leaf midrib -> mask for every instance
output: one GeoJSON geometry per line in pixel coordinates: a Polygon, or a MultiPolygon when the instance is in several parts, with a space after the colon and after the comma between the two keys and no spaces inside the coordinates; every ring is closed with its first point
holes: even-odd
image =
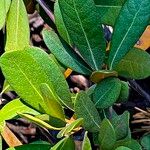
{"type": "Polygon", "coordinates": [[[100,101],[111,89],[114,85],[110,87],[109,87],[106,92],[102,95],[94,105],[96,106],[100,101]]]}
{"type": "Polygon", "coordinates": [[[96,5],[97,8],[121,8],[123,6],[111,5],[96,5]]]}
{"type": "Polygon", "coordinates": [[[76,13],[77,17],[79,21],[79,23],[83,32],[83,33],[85,37],[86,42],[88,46],[90,54],[91,54],[92,60],[94,64],[96,70],[98,70],[98,68],[95,61],[94,56],[92,52],[92,50],[90,44],[88,40],[88,38],[84,29],[82,25],[82,21],[81,20],[78,12],[76,6],[75,0],[73,0],[73,3],[74,9],[76,13]]]}
{"type": "Polygon", "coordinates": [[[126,33],[118,47],[114,55],[110,65],[110,70],[112,70],[113,66],[113,64],[117,55],[119,50],[127,36],[134,23],[134,22],[137,17],[139,12],[140,12],[142,4],[141,4],[139,9],[136,13],[131,24],[126,33]]]}

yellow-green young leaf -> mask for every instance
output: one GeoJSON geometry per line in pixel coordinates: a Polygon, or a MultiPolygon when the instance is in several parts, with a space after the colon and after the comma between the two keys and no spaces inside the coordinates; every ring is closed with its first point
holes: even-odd
{"type": "Polygon", "coordinates": [[[0,64],[4,75],[6,79],[10,85],[17,93],[27,104],[40,111],[42,111],[40,106],[43,106],[43,97],[40,90],[40,86],[42,83],[46,83],[51,89],[55,90],[56,94],[59,96],[61,104],[62,103],[69,108],[73,108],[69,88],[64,76],[55,62],[42,50],[38,48],[32,47],[28,47],[21,51],[14,51],[8,52],[3,55],[0,60],[0,64]]]}
{"type": "Polygon", "coordinates": [[[19,99],[14,99],[16,100],[13,100],[4,106],[0,111],[0,133],[4,128],[5,124],[5,120],[8,120],[13,118],[19,115],[17,114],[18,112],[23,113],[28,113],[36,115],[40,114],[38,112],[28,107],[22,103],[19,99]]]}
{"type": "Polygon", "coordinates": [[[6,18],[7,14],[8,11],[11,3],[11,0],[0,0],[0,30],[1,30],[5,23],[6,18]]]}
{"type": "Polygon", "coordinates": [[[77,0],[60,0],[58,1],[60,9],[60,10],[62,14],[63,20],[72,42],[73,42],[82,56],[85,60],[90,66],[93,70],[97,70],[102,68],[103,63],[105,56],[105,52],[106,44],[104,39],[102,26],[100,25],[99,16],[97,12],[96,7],[93,0],[81,0],[75,1],[77,0]]]}
{"type": "Polygon", "coordinates": [[[144,31],[146,27],[149,23],[150,17],[150,1],[148,0],[127,0],[121,10],[117,20],[114,28],[114,32],[112,38],[109,57],[108,61],[110,70],[114,69],[119,62],[135,44],[140,37],[144,31]]]}
{"type": "Polygon", "coordinates": [[[53,150],[74,150],[75,148],[75,144],[73,140],[74,139],[72,139],[69,137],[65,137],[65,138],[61,140],[50,149],[53,150]]]}
{"type": "Polygon", "coordinates": [[[52,130],[60,130],[63,128],[58,128],[54,127],[47,123],[35,117],[28,114],[18,113],[19,115],[20,116],[27,119],[32,122],[44,128],[52,130]]]}
{"type": "Polygon", "coordinates": [[[113,105],[117,100],[119,96],[121,89],[121,83],[119,79],[112,77],[108,78],[107,78],[102,81],[98,83],[93,93],[93,100],[96,107],[97,108],[104,109],[109,107],[113,105]]]}
{"type": "Polygon", "coordinates": [[[0,134],[0,150],[2,150],[2,138],[0,134]]]}
{"type": "Polygon", "coordinates": [[[93,72],[91,76],[90,75],[90,80],[95,83],[97,83],[106,78],[111,77],[117,77],[118,75],[119,74],[115,71],[105,70],[100,70],[93,72]]]}
{"type": "Polygon", "coordinates": [[[132,49],[126,54],[115,68],[114,70],[116,70],[120,76],[130,79],[142,79],[147,77],[150,76],[150,68],[149,70],[150,62],[150,56],[147,52],[140,49],[134,48],[132,49]]]}
{"type": "Polygon", "coordinates": [[[13,90],[10,86],[6,80],[5,79],[3,86],[3,88],[0,94],[1,95],[4,93],[6,93],[10,91],[14,91],[13,90]]]}
{"type": "Polygon", "coordinates": [[[24,47],[29,45],[30,35],[29,27],[29,23],[27,14],[26,9],[24,5],[23,0],[12,0],[10,8],[7,19],[6,25],[7,37],[5,51],[19,50],[23,50],[24,47]]]}
{"type": "Polygon", "coordinates": [[[81,92],[77,94],[75,101],[75,105],[74,107],[75,113],[77,117],[78,118],[82,118],[84,119],[83,126],[86,130],[93,132],[98,132],[100,128],[99,126],[101,121],[100,117],[97,110],[94,105],[94,104],[87,94],[85,92],[81,92]]]}
{"type": "Polygon", "coordinates": [[[77,128],[78,127],[83,124],[83,120],[84,119],[80,118],[76,120],[70,124],[66,124],[68,125],[62,129],[57,135],[57,138],[62,138],[64,136],[70,135],[73,129],[77,128]]]}
{"type": "Polygon", "coordinates": [[[90,141],[87,135],[88,132],[86,130],[82,144],[82,150],[92,150],[90,141]]]}
{"type": "Polygon", "coordinates": [[[104,119],[101,124],[100,128],[99,137],[99,141],[100,149],[103,150],[112,150],[114,145],[116,141],[116,138],[115,131],[112,125],[108,119],[104,119]]]}
{"type": "Polygon", "coordinates": [[[45,83],[44,83],[40,85],[41,93],[42,93],[45,106],[45,107],[40,106],[44,109],[45,113],[51,116],[62,120],[63,121],[65,121],[65,117],[63,109],[60,103],[59,102],[59,98],[57,94],[56,94],[54,90],[52,92],[52,89],[45,83]]]}

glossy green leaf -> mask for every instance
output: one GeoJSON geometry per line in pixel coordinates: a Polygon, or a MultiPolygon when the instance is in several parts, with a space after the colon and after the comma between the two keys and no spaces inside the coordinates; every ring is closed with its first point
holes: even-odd
{"type": "Polygon", "coordinates": [[[57,134],[57,138],[63,138],[61,137],[66,136],[71,135],[71,132],[76,128],[83,124],[83,120],[84,119],[80,118],[76,120],[70,124],[67,124],[66,127],[65,127],[57,134]]]}
{"type": "Polygon", "coordinates": [[[21,146],[18,146],[13,148],[9,148],[6,150],[35,150],[33,149],[38,150],[49,150],[51,148],[51,144],[44,141],[40,141],[32,143],[28,144],[25,144],[21,146]]]}
{"type": "Polygon", "coordinates": [[[52,130],[60,130],[63,128],[58,128],[54,127],[47,123],[33,116],[28,114],[18,113],[20,116],[32,122],[33,123],[34,123],[41,127],[52,130]]]}
{"type": "Polygon", "coordinates": [[[11,0],[0,0],[0,31],[2,29],[5,23],[6,18],[8,10],[9,10],[11,2],[11,0]]]}
{"type": "Polygon", "coordinates": [[[69,35],[65,25],[64,22],[60,9],[59,5],[58,0],[55,2],[54,8],[55,22],[57,29],[61,37],[70,45],[72,45],[72,43],[69,35]]]}
{"type": "Polygon", "coordinates": [[[114,26],[115,23],[118,16],[123,5],[125,1],[126,0],[94,0],[97,8],[98,13],[99,11],[99,16],[101,20],[102,23],[105,24],[109,25],[114,26]]]}
{"type": "Polygon", "coordinates": [[[121,146],[115,149],[116,150],[133,150],[127,147],[121,146]]]}
{"type": "Polygon", "coordinates": [[[87,74],[90,75],[91,73],[91,68],[90,70],[88,66],[87,68],[87,65],[80,57],[75,51],[66,45],[63,44],[57,35],[54,31],[50,31],[44,30],[43,33],[43,37],[45,42],[47,46],[50,50],[55,56],[58,60],[66,66],[72,69],[73,70],[83,74],[87,74]]]}
{"type": "Polygon", "coordinates": [[[59,97],[61,103],[62,101],[62,103],[70,108],[72,107],[72,103],[69,88],[66,81],[64,76],[61,72],[59,68],[53,60],[49,58],[49,55],[47,54],[42,50],[38,48],[31,47],[30,49],[29,47],[24,50],[20,51],[14,51],[6,53],[2,56],[0,62],[2,70],[6,79],[9,83],[11,86],[24,101],[29,105],[38,110],[42,111],[41,107],[43,104],[43,97],[40,90],[40,86],[42,83],[46,83],[51,89],[55,90],[56,93],[59,97]]]}
{"type": "Polygon", "coordinates": [[[109,67],[111,71],[127,53],[134,45],[140,37],[143,32],[148,24],[150,17],[150,5],[149,0],[138,0],[138,3],[137,0],[127,0],[121,10],[120,14],[118,18],[115,26],[110,49],[109,60],[108,58],[109,66],[109,67]]]}
{"type": "Polygon", "coordinates": [[[100,26],[99,17],[94,3],[93,0],[77,0],[79,1],[71,0],[60,0],[62,1],[58,1],[62,15],[64,22],[70,37],[82,56],[89,65],[95,70],[101,69],[105,56],[105,52],[106,44],[104,40],[102,26],[100,26]]]}
{"type": "Polygon", "coordinates": [[[99,141],[100,149],[103,150],[112,150],[113,147],[116,141],[116,138],[115,131],[112,125],[108,119],[104,119],[101,124],[100,128],[99,137],[99,141]]]}
{"type": "Polygon", "coordinates": [[[90,141],[87,135],[88,132],[86,130],[82,144],[82,150],[92,150],[90,141]]]}
{"type": "Polygon", "coordinates": [[[116,135],[116,139],[119,140],[124,138],[127,137],[129,128],[129,113],[127,112],[125,112],[121,115],[113,117],[111,121],[112,125],[114,128],[116,135]]]}
{"type": "Polygon", "coordinates": [[[19,50],[23,50],[24,47],[29,45],[30,35],[29,27],[29,23],[27,14],[26,9],[24,5],[23,0],[12,0],[10,8],[8,15],[6,24],[7,36],[6,45],[5,49],[6,51],[19,50]]]}
{"type": "Polygon", "coordinates": [[[97,108],[98,108],[102,109],[107,108],[113,105],[117,100],[119,96],[121,89],[121,83],[119,79],[111,77],[112,78],[107,78],[102,81],[98,83],[94,91],[93,96],[93,100],[96,107],[97,108]]]}
{"type": "Polygon", "coordinates": [[[23,113],[27,113],[36,115],[40,114],[38,112],[28,107],[22,103],[19,99],[14,99],[16,100],[13,100],[4,106],[0,111],[0,131],[1,133],[5,125],[5,120],[8,120],[13,118],[17,116],[18,116],[18,112],[23,113]]]}
{"type": "Polygon", "coordinates": [[[150,150],[150,134],[146,134],[148,135],[144,135],[141,139],[141,144],[145,150],[150,150]]]}
{"type": "Polygon", "coordinates": [[[116,67],[115,69],[118,73],[120,76],[131,79],[142,79],[147,77],[150,76],[150,71],[149,67],[150,63],[150,55],[146,52],[142,50],[135,48],[134,48],[128,52],[125,56],[119,63],[116,67]]]}
{"type": "Polygon", "coordinates": [[[60,103],[59,102],[59,98],[53,89],[53,92],[52,90],[46,83],[42,83],[40,87],[42,95],[43,95],[45,107],[43,107],[44,110],[46,114],[49,114],[51,116],[62,120],[65,121],[65,117],[63,109],[60,103]]]}
{"type": "Polygon", "coordinates": [[[117,141],[114,147],[115,148],[116,148],[120,146],[124,146],[130,148],[132,150],[142,150],[141,146],[140,145],[136,140],[130,139],[128,140],[123,140],[117,141]]]}
{"type": "Polygon", "coordinates": [[[128,100],[129,94],[129,86],[127,82],[121,81],[121,89],[119,97],[117,101],[117,103],[126,102],[128,100]]]}
{"type": "Polygon", "coordinates": [[[91,81],[95,83],[97,83],[101,81],[106,78],[111,77],[117,77],[118,75],[119,74],[115,71],[105,70],[99,70],[94,72],[93,72],[91,76],[90,77],[91,81]]]}
{"type": "Polygon", "coordinates": [[[74,150],[75,148],[75,144],[73,140],[69,137],[67,137],[63,139],[56,144],[50,149],[52,150],[74,150]]]}
{"type": "Polygon", "coordinates": [[[99,115],[94,105],[94,104],[89,97],[85,92],[81,92],[77,94],[75,102],[75,106],[74,107],[75,113],[77,117],[78,118],[82,118],[84,119],[83,126],[85,129],[91,132],[95,132],[99,131],[99,127],[101,120],[99,115]]]}

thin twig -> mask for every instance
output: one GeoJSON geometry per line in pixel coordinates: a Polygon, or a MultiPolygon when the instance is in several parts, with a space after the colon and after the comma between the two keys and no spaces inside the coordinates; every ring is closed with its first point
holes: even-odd
{"type": "Polygon", "coordinates": [[[138,83],[134,80],[130,80],[128,81],[130,84],[130,86],[142,96],[146,98],[149,102],[150,104],[150,95],[146,93],[138,83]]]}
{"type": "Polygon", "coordinates": [[[52,12],[47,6],[43,0],[36,0],[44,10],[46,13],[50,18],[53,22],[54,24],[55,22],[54,14],[52,12]]]}

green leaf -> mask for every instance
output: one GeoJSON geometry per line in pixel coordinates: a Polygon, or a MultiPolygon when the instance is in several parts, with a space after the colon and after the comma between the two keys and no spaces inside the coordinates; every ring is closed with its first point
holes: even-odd
{"type": "Polygon", "coordinates": [[[72,69],[73,70],[83,74],[87,74],[90,75],[91,73],[91,68],[90,70],[88,66],[87,68],[87,65],[80,57],[75,51],[66,45],[63,44],[61,40],[54,31],[50,31],[50,32],[46,30],[44,30],[43,33],[43,37],[45,42],[47,46],[50,50],[55,56],[58,60],[66,66],[72,69]]]}
{"type": "Polygon", "coordinates": [[[94,0],[94,1],[96,5],[109,6],[113,5],[118,6],[122,6],[126,0],[94,0]]]}
{"type": "Polygon", "coordinates": [[[71,135],[72,130],[73,130],[83,124],[83,120],[84,119],[80,118],[76,120],[70,124],[67,124],[66,127],[65,127],[57,134],[57,138],[63,138],[61,137],[65,136],[71,135]]]}
{"type": "Polygon", "coordinates": [[[112,125],[108,119],[104,119],[101,124],[100,128],[99,137],[99,141],[100,149],[103,150],[112,150],[113,147],[116,141],[116,138],[115,131],[112,125]]]}
{"type": "Polygon", "coordinates": [[[128,100],[129,94],[129,86],[127,82],[121,81],[121,89],[119,97],[117,101],[117,103],[126,102],[128,100]]]}
{"type": "Polygon", "coordinates": [[[65,66],[57,60],[55,56],[51,53],[49,55],[52,60],[58,65],[62,73],[64,74],[67,68],[66,66],[65,66]]]}
{"type": "Polygon", "coordinates": [[[19,50],[23,50],[23,48],[29,45],[30,35],[29,27],[29,23],[27,14],[26,9],[24,5],[23,0],[12,0],[10,8],[8,15],[6,24],[7,36],[6,45],[5,49],[6,51],[19,50]]]}
{"type": "Polygon", "coordinates": [[[115,149],[116,150],[133,150],[127,147],[121,146],[115,149]]]}
{"type": "Polygon", "coordinates": [[[119,140],[124,138],[127,137],[129,128],[129,113],[128,112],[124,112],[123,114],[112,118],[111,122],[114,128],[116,135],[116,139],[119,140]]]}
{"type": "Polygon", "coordinates": [[[11,0],[1,0],[0,3],[0,31],[2,29],[5,23],[6,18],[8,10],[9,10],[11,2],[11,0]]]}
{"type": "Polygon", "coordinates": [[[135,48],[134,48],[130,50],[122,59],[116,67],[115,69],[118,73],[120,76],[131,79],[142,79],[147,77],[150,76],[150,71],[149,67],[150,63],[150,55],[146,52],[142,50],[135,48]]]}
{"type": "Polygon", "coordinates": [[[88,132],[86,130],[82,144],[82,150],[92,150],[90,141],[87,135],[88,132]]]}
{"type": "Polygon", "coordinates": [[[82,56],[89,65],[95,70],[101,69],[105,56],[105,52],[106,44],[104,40],[102,26],[100,26],[99,17],[94,3],[93,0],[77,0],[79,1],[71,0],[60,0],[62,1],[58,1],[62,15],[64,22],[70,37],[82,56]]]}
{"type": "Polygon", "coordinates": [[[13,90],[10,86],[6,80],[5,79],[3,86],[3,88],[0,94],[1,95],[4,93],[6,93],[10,91],[14,91],[13,90]]]}
{"type": "Polygon", "coordinates": [[[145,150],[150,150],[150,134],[146,134],[148,135],[144,135],[141,140],[141,144],[145,150]]]}
{"type": "Polygon", "coordinates": [[[63,109],[60,103],[59,104],[59,99],[57,95],[54,90],[52,92],[52,90],[46,83],[42,83],[40,87],[42,95],[43,95],[45,107],[42,108],[44,109],[46,114],[48,114],[53,117],[57,118],[63,121],[65,121],[65,117],[63,109]]]}
{"type": "Polygon", "coordinates": [[[26,119],[27,119],[33,123],[34,123],[43,128],[49,129],[52,130],[60,130],[63,128],[58,128],[54,127],[47,123],[35,117],[28,114],[18,113],[19,115],[20,116],[26,119]]]}
{"type": "Polygon", "coordinates": [[[109,107],[113,105],[117,100],[119,96],[121,88],[121,83],[119,79],[111,77],[112,78],[107,78],[102,81],[98,83],[94,91],[93,96],[93,100],[96,107],[97,108],[104,109],[109,107]]]}
{"type": "Polygon", "coordinates": [[[56,26],[59,33],[62,38],[71,46],[72,44],[71,40],[65,25],[64,22],[60,9],[59,5],[58,0],[57,0],[54,5],[54,9],[55,21],[56,26]]]}
{"type": "Polygon", "coordinates": [[[25,144],[21,146],[18,146],[13,148],[9,148],[6,150],[35,150],[33,149],[40,150],[49,150],[51,147],[50,143],[49,143],[42,141],[37,141],[36,143],[34,142],[35,143],[25,144]]]}
{"type": "Polygon", "coordinates": [[[96,84],[93,84],[90,88],[86,90],[86,92],[88,96],[92,96],[92,94],[93,94],[96,87],[96,84]]]}
{"type": "Polygon", "coordinates": [[[104,0],[94,0],[97,8],[97,10],[99,13],[100,18],[102,23],[105,24],[109,25],[114,26],[115,23],[118,16],[123,5],[125,1],[126,0],[106,0],[108,1],[104,0]]]}
{"type": "Polygon", "coordinates": [[[13,118],[17,116],[18,116],[18,112],[23,113],[28,113],[36,115],[40,114],[38,112],[28,107],[22,103],[19,99],[14,99],[16,100],[13,100],[4,106],[0,111],[0,132],[2,132],[5,125],[5,120],[8,120],[13,118]]]}
{"type": "Polygon", "coordinates": [[[2,150],[2,138],[0,134],[0,150],[2,150]]]}
{"type": "Polygon", "coordinates": [[[67,123],[59,119],[52,117],[51,116],[46,114],[43,114],[41,115],[34,116],[37,118],[49,124],[54,127],[61,128],[65,126],[66,124],[67,123]]]}
{"type": "Polygon", "coordinates": [[[117,77],[118,75],[119,74],[115,71],[105,70],[99,70],[94,72],[93,72],[91,76],[90,77],[91,81],[95,83],[97,83],[101,81],[106,78],[111,77],[117,77]]]}
{"type": "Polygon", "coordinates": [[[27,104],[40,111],[42,112],[41,107],[43,104],[43,97],[40,90],[40,86],[43,82],[44,83],[48,84],[51,89],[55,90],[56,94],[58,95],[61,102],[62,103],[70,108],[72,107],[72,103],[69,88],[66,81],[64,76],[61,72],[59,68],[53,60],[49,58],[49,55],[47,54],[42,50],[38,48],[31,47],[31,48],[28,47],[21,51],[14,51],[6,53],[2,56],[0,62],[3,73],[6,79],[10,85],[17,93],[27,104]]]}
{"type": "Polygon", "coordinates": [[[91,132],[95,132],[99,131],[99,127],[101,120],[97,111],[94,105],[94,104],[89,97],[85,92],[81,92],[77,94],[75,102],[74,110],[77,117],[78,118],[82,118],[84,119],[83,126],[85,129],[91,132]]]}
{"type": "Polygon", "coordinates": [[[140,145],[136,140],[130,139],[128,140],[123,140],[117,141],[114,147],[114,149],[120,146],[124,146],[130,148],[132,150],[142,150],[142,149],[140,145]]]}
{"type": "Polygon", "coordinates": [[[150,16],[150,5],[149,0],[138,0],[138,3],[137,0],[127,0],[122,9],[121,10],[120,14],[116,22],[115,28],[114,29],[114,33],[113,33],[111,45],[109,59],[108,59],[110,70],[112,70],[118,63],[127,53],[134,45],[140,37],[143,32],[148,24],[150,16]]]}
{"type": "Polygon", "coordinates": [[[52,150],[74,150],[75,148],[75,144],[73,140],[69,137],[67,137],[63,139],[56,144],[50,149],[52,150]]]}

